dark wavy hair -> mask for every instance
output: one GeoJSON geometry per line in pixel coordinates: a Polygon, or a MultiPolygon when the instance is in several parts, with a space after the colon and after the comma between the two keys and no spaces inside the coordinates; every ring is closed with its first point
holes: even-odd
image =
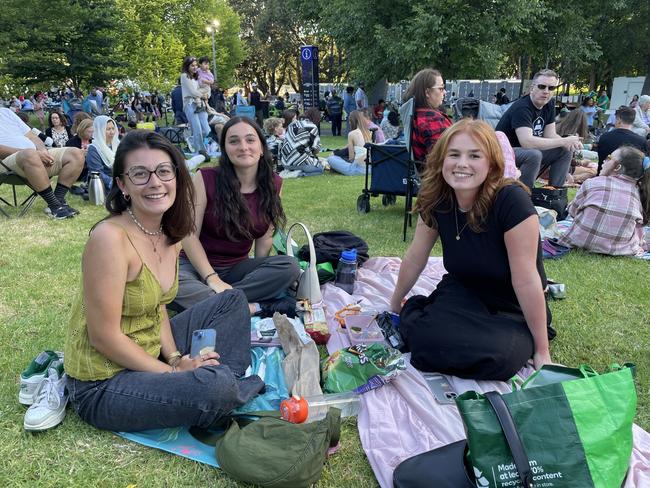
{"type": "Polygon", "coordinates": [[[49,113],[48,118],[48,124],[51,129],[53,127],[52,118],[54,114],[58,115],[61,123],[61,126],[66,127],[68,126],[68,120],[66,116],[60,111],[56,110],[54,110],[49,113]]]}
{"type": "Polygon", "coordinates": [[[191,73],[189,69],[192,63],[198,60],[194,57],[192,56],[188,56],[184,58],[182,65],[182,73],[186,73],[188,77],[192,79],[197,79],[198,77],[198,72],[196,73],[191,73]]]}
{"type": "Polygon", "coordinates": [[[428,226],[437,229],[437,223],[434,216],[434,211],[445,212],[451,212],[455,203],[454,191],[443,177],[442,169],[451,139],[458,134],[467,133],[480,145],[489,163],[488,175],[481,186],[473,206],[467,213],[468,226],[475,232],[480,232],[484,230],[484,222],[491,208],[500,189],[511,184],[518,184],[529,193],[528,189],[518,181],[504,177],[504,156],[495,133],[490,125],[483,121],[464,118],[444,131],[427,158],[415,210],[420,213],[421,217],[428,226]]]}
{"type": "Polygon", "coordinates": [[[249,118],[236,116],[231,118],[223,127],[220,141],[221,153],[219,164],[220,170],[216,172],[216,186],[217,190],[214,200],[213,211],[221,225],[227,239],[234,241],[248,239],[252,239],[252,218],[247,204],[241,192],[241,185],[232,163],[227,154],[226,145],[229,130],[236,124],[245,123],[254,129],[260,141],[263,153],[257,168],[256,181],[258,194],[259,214],[264,221],[275,228],[280,229],[286,225],[286,218],[274,177],[272,158],[267,146],[265,138],[261,129],[256,122],[249,118]]]}
{"type": "Polygon", "coordinates": [[[180,241],[195,230],[194,215],[193,209],[194,193],[191,177],[185,163],[185,159],[178,148],[169,142],[167,138],[155,132],[148,130],[132,130],[120,142],[115,157],[112,176],[113,182],[112,187],[106,198],[105,206],[111,216],[120,214],[125,211],[130,204],[124,197],[116,182],[117,178],[124,181],[125,161],[129,153],[138,149],[145,148],[162,150],[169,155],[172,163],[176,168],[176,197],[174,203],[164,214],[162,220],[162,227],[169,244],[174,244],[180,241]]]}

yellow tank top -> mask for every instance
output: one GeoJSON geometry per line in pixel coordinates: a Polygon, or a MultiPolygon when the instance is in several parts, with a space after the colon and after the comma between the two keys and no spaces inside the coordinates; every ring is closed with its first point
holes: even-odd
{"type": "MultiPolygon", "coordinates": [[[[167,292],[163,291],[157,279],[144,262],[125,230],[127,238],[136,251],[142,263],[140,271],[135,279],[126,283],[121,314],[121,331],[154,358],[158,358],[160,354],[160,328],[162,320],[161,306],[171,302],[176,295],[178,288],[178,258],[176,262],[176,275],[172,286],[167,292]]],[[[125,368],[111,361],[90,345],[87,329],[86,309],[83,297],[83,283],[73,304],[71,317],[67,331],[65,345],[65,368],[68,375],[82,381],[102,380],[110,378],[125,368]]]]}

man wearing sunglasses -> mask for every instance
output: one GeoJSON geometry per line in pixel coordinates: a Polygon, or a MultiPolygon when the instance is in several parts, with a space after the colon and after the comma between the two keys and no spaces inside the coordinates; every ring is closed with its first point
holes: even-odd
{"type": "Polygon", "coordinates": [[[532,189],[541,167],[549,168],[549,184],[555,187],[563,187],[574,151],[582,149],[582,144],[578,136],[561,137],[555,131],[555,109],[553,94],[559,83],[558,76],[553,70],[545,69],[535,73],[529,95],[525,96],[514,102],[504,114],[497,125],[496,130],[506,134],[515,152],[515,162],[521,173],[520,181],[532,189]]]}

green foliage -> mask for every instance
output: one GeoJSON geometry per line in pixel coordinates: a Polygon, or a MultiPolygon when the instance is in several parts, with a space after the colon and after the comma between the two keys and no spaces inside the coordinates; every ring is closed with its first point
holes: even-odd
{"type": "Polygon", "coordinates": [[[395,81],[408,77],[424,67],[434,66],[442,70],[446,77],[487,77],[496,72],[504,61],[503,48],[514,34],[528,29],[527,24],[537,11],[536,4],[522,0],[515,1],[497,0],[487,3],[478,1],[469,3],[458,0],[430,0],[423,2],[412,0],[381,1],[372,3],[365,0],[330,0],[322,2],[319,18],[320,26],[334,38],[339,46],[347,55],[349,65],[358,78],[372,81],[384,78],[395,81]]]}
{"type": "Polygon", "coordinates": [[[168,90],[175,84],[180,74],[183,57],[190,55],[197,57],[207,55],[212,59],[211,35],[204,29],[210,20],[219,19],[220,26],[215,36],[218,82],[229,85],[233,80],[235,68],[243,59],[243,49],[238,37],[239,27],[239,17],[223,0],[214,1],[202,0],[172,0],[163,2],[159,0],[116,0],[122,16],[125,20],[125,31],[118,51],[128,65],[129,76],[136,81],[141,88],[168,90]]]}
{"type": "Polygon", "coordinates": [[[110,0],[32,0],[27,7],[22,0],[5,0],[2,7],[3,14],[0,18],[0,46],[1,50],[0,67],[1,72],[24,80],[28,85],[46,81],[58,82],[70,80],[75,88],[83,84],[99,84],[124,73],[122,63],[114,54],[121,28],[114,2],[110,0]]]}

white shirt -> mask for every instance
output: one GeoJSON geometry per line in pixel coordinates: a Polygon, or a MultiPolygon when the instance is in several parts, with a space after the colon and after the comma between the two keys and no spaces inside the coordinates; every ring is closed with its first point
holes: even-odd
{"type": "Polygon", "coordinates": [[[32,131],[14,112],[7,108],[0,108],[0,145],[6,146],[19,149],[36,149],[36,147],[32,141],[25,135],[32,131]]]}
{"type": "Polygon", "coordinates": [[[356,92],[355,95],[355,100],[357,109],[364,109],[368,107],[368,101],[365,92],[362,88],[359,87],[356,92]]]}

